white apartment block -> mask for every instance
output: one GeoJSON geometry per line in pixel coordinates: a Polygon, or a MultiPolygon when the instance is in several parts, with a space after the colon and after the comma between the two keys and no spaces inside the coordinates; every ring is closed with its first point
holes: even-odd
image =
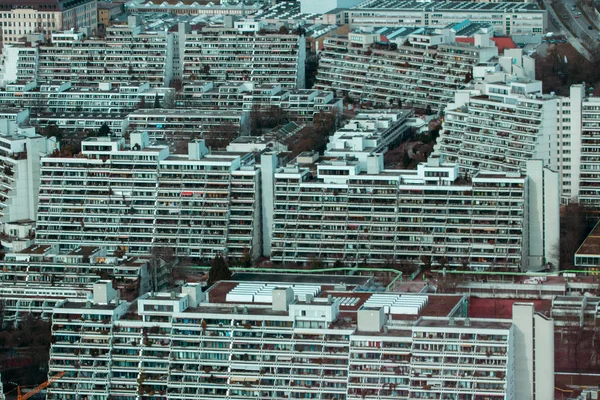
{"type": "Polygon", "coordinates": [[[73,399],[75,394],[89,398],[234,399],[395,399],[494,399],[551,398],[554,389],[553,321],[535,312],[531,304],[514,304],[512,319],[469,319],[462,313],[466,297],[396,293],[375,294],[359,293],[347,289],[327,290],[320,284],[295,284],[222,282],[203,294],[198,284],[186,284],[179,293],[147,293],[132,303],[118,301],[108,282],[98,282],[94,287],[94,301],[66,300],[54,309],[49,368],[50,377],[62,370],[67,374],[48,389],[48,400],[73,399]]]}
{"type": "Polygon", "coordinates": [[[119,257],[109,253],[104,249],[93,247],[81,247],[66,251],[59,251],[58,246],[34,245],[20,251],[7,253],[5,257],[0,263],[0,294],[3,300],[4,311],[3,318],[5,324],[16,325],[30,314],[43,319],[49,319],[56,304],[63,300],[75,298],[84,299],[91,298],[93,285],[99,280],[106,279],[113,281],[120,298],[133,300],[138,296],[150,290],[150,276],[149,257],[119,257]]]}
{"type": "Polygon", "coordinates": [[[381,153],[368,156],[366,171],[357,159],[326,159],[315,163],[313,158],[298,157],[294,162],[276,170],[274,181],[274,206],[271,260],[279,262],[309,262],[315,258],[332,265],[337,259],[349,265],[384,264],[388,262],[424,264],[427,260],[433,265],[467,266],[479,270],[506,268],[516,271],[541,268],[547,262],[555,263],[552,247],[558,240],[558,233],[545,228],[558,220],[558,175],[542,167],[542,162],[530,162],[527,174],[499,172],[478,173],[468,177],[460,174],[457,165],[441,163],[439,159],[431,157],[427,164],[420,164],[417,170],[384,170],[381,153]]]}
{"type": "Polygon", "coordinates": [[[357,159],[361,170],[366,171],[369,158],[374,152],[385,152],[391,145],[400,143],[410,131],[408,123],[410,117],[412,117],[412,112],[407,110],[390,110],[386,111],[365,111],[360,113],[330,136],[324,156],[335,158],[342,158],[352,157],[357,159]]]}
{"type": "Polygon", "coordinates": [[[177,137],[187,139],[192,138],[199,138],[210,132],[217,134],[221,132],[231,133],[231,131],[243,134],[247,133],[250,127],[249,112],[245,111],[230,111],[226,109],[221,110],[191,109],[140,109],[127,114],[127,128],[132,131],[139,130],[147,131],[151,138],[170,138],[177,137]]]}
{"type": "Polygon", "coordinates": [[[169,108],[174,106],[175,96],[175,90],[171,88],[151,88],[149,82],[141,82],[121,83],[117,86],[113,86],[111,82],[102,82],[89,85],[80,85],[76,86],[71,82],[52,81],[50,82],[28,85],[24,88],[17,84],[8,84],[5,89],[0,89],[0,106],[27,108],[34,112],[44,112],[54,115],[58,113],[81,113],[88,114],[92,113],[121,114],[141,108],[153,108],[157,97],[161,107],[169,108]]]}
{"type": "Polygon", "coordinates": [[[84,132],[96,132],[105,124],[109,127],[113,134],[118,135],[122,135],[126,133],[128,127],[127,114],[81,113],[56,113],[40,112],[38,113],[31,113],[30,118],[30,123],[39,128],[44,128],[50,125],[55,125],[65,132],[71,132],[75,133],[84,132]]]}
{"type": "Polygon", "coordinates": [[[40,82],[71,82],[75,85],[88,85],[94,82],[111,82],[115,85],[131,82],[149,82],[152,87],[168,87],[173,75],[174,42],[172,33],[161,31],[145,31],[138,17],[133,16],[128,19],[128,24],[110,26],[107,30],[106,37],[102,39],[87,35],[83,32],[74,29],[52,33],[50,44],[41,44],[36,47],[18,46],[6,47],[11,55],[4,60],[4,66],[1,70],[0,83],[17,83],[29,79],[36,79],[40,82]],[[32,72],[34,63],[38,71],[32,72]],[[21,65],[27,66],[23,72],[21,65]]]}
{"type": "Polygon", "coordinates": [[[487,34],[476,35],[476,45],[454,43],[454,32],[449,29],[439,30],[420,28],[365,28],[351,31],[348,36],[325,38],[320,57],[316,85],[317,89],[334,91],[340,97],[348,96],[365,102],[370,101],[379,105],[409,106],[440,111],[451,101],[456,91],[465,85],[468,75],[472,75],[474,65],[489,61],[498,55],[497,48],[491,43],[487,34]],[[387,35],[387,43],[381,43],[381,36],[387,35]]]}
{"type": "Polygon", "coordinates": [[[0,89],[11,83],[25,84],[37,81],[38,63],[38,50],[34,47],[21,46],[5,45],[0,56],[0,89]]]}
{"type": "Polygon", "coordinates": [[[476,71],[475,77],[488,81],[457,92],[455,101],[446,108],[443,129],[435,149],[436,153],[444,156],[447,161],[459,163],[462,172],[473,173],[478,170],[511,171],[523,170],[528,159],[542,159],[546,165],[560,173],[561,193],[561,203],[567,203],[573,200],[593,206],[600,204],[600,194],[593,188],[597,183],[594,166],[597,162],[594,145],[594,136],[600,125],[600,101],[593,97],[586,97],[584,83],[571,86],[569,96],[543,95],[541,82],[523,76],[517,77],[487,71],[482,74],[476,71]]]}
{"type": "Polygon", "coordinates": [[[188,155],[171,155],[168,146],[151,145],[146,132],[132,132],[128,148],[123,138],[89,138],[83,141],[81,154],[70,158],[56,157],[43,157],[36,236],[36,243],[58,245],[61,249],[82,246],[98,246],[132,255],[146,255],[154,248],[171,248],[176,255],[208,260],[221,253],[235,260],[248,254],[253,258],[259,256],[260,240],[260,204],[258,171],[252,154],[209,152],[201,140],[190,142],[188,155]]]}
{"type": "Polygon", "coordinates": [[[557,112],[557,97],[552,95],[543,95],[541,81],[535,81],[524,78],[507,78],[506,81],[486,83],[458,92],[453,103],[446,108],[443,130],[436,146],[436,152],[444,156],[447,161],[459,163],[462,171],[472,174],[478,171],[522,171],[528,160],[535,159],[542,160],[546,166],[556,170],[558,165],[557,112]]]}
{"type": "Polygon", "coordinates": [[[339,8],[349,8],[358,4],[363,0],[326,0],[318,1],[304,0],[300,0],[300,9],[302,13],[307,14],[323,14],[329,11],[339,8]]]}
{"type": "Polygon", "coordinates": [[[336,98],[332,92],[313,89],[305,89],[285,90],[279,83],[267,84],[257,84],[250,82],[243,83],[229,82],[202,82],[198,81],[185,84],[176,101],[177,107],[208,109],[225,109],[231,111],[239,111],[266,110],[272,107],[278,107],[293,119],[300,122],[311,122],[315,115],[321,112],[334,112],[341,113],[343,106],[342,99],[336,98]]]}
{"type": "Polygon", "coordinates": [[[28,34],[40,33],[49,38],[52,32],[73,28],[77,29],[85,27],[95,31],[97,27],[97,0],[48,0],[44,1],[34,0],[0,0],[0,42],[7,44],[21,42],[28,34]]]}
{"type": "Polygon", "coordinates": [[[26,116],[26,112],[15,111],[12,119],[4,119],[0,115],[0,223],[4,232],[4,225],[8,223],[16,223],[24,221],[35,221],[38,204],[37,192],[39,188],[40,174],[40,157],[52,153],[59,146],[54,138],[48,138],[38,135],[33,127],[26,127],[22,120],[26,116]]]}
{"type": "Polygon", "coordinates": [[[274,83],[279,84],[285,89],[303,89],[305,85],[305,76],[306,46],[305,37],[294,33],[282,34],[277,31],[267,31],[260,29],[257,22],[252,33],[232,28],[216,28],[206,27],[188,32],[186,28],[180,26],[179,36],[180,74],[184,83],[210,80],[215,81],[252,82],[257,84],[274,83]]]}
{"type": "Polygon", "coordinates": [[[516,2],[502,2],[498,3],[488,2],[450,1],[439,4],[419,1],[385,0],[367,0],[347,11],[347,18],[352,27],[365,26],[409,26],[442,27],[468,20],[491,24],[496,34],[511,36],[517,35],[522,36],[541,35],[547,31],[547,11],[540,9],[536,3],[516,2]]]}

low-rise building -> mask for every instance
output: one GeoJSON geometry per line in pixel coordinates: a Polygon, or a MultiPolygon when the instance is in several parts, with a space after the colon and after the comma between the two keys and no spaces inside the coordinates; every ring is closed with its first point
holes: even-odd
{"type": "Polygon", "coordinates": [[[299,122],[311,122],[316,114],[323,112],[332,112],[341,113],[343,108],[342,99],[336,97],[330,92],[312,89],[284,90],[280,84],[256,84],[249,82],[244,83],[226,82],[201,82],[197,81],[184,85],[176,101],[176,106],[187,108],[239,111],[258,111],[276,108],[284,112],[292,119],[299,122]]]}
{"type": "Polygon", "coordinates": [[[440,4],[425,3],[418,1],[384,0],[367,0],[345,12],[345,17],[352,27],[365,26],[392,26],[405,25],[431,27],[443,27],[461,22],[466,19],[491,24],[494,28],[494,32],[501,35],[539,36],[547,32],[547,11],[540,8],[537,3],[521,2],[485,2],[451,1],[440,4]]]}
{"type": "Polygon", "coordinates": [[[5,89],[0,89],[0,106],[7,106],[27,108],[34,113],[41,112],[56,113],[71,113],[88,114],[92,113],[111,114],[121,114],[141,108],[153,108],[158,101],[159,107],[170,108],[174,107],[175,90],[171,88],[151,88],[149,82],[139,82],[123,83],[113,86],[111,82],[101,82],[88,85],[75,85],[71,82],[52,81],[44,83],[29,85],[25,88],[21,88],[14,84],[8,84],[5,89]]]}
{"type": "Polygon", "coordinates": [[[222,136],[231,136],[236,137],[240,134],[247,134],[250,127],[249,112],[243,111],[192,109],[184,108],[180,109],[140,109],[128,114],[127,119],[128,130],[134,131],[138,130],[147,132],[152,139],[181,138],[188,140],[192,138],[201,138],[206,135],[211,134],[217,137],[222,136]]]}
{"type": "Polygon", "coordinates": [[[378,294],[360,293],[345,289],[327,289],[318,283],[260,283],[221,282],[204,294],[196,283],[184,285],[180,293],[148,293],[133,303],[119,302],[108,284],[100,282],[94,286],[94,301],[68,300],[58,305],[53,312],[53,339],[50,352],[49,375],[65,370],[66,375],[48,389],[48,399],[67,399],[75,390],[90,397],[110,397],[158,396],[169,399],[235,398],[240,399],[290,398],[388,399],[443,398],[458,394],[472,398],[519,399],[525,394],[530,397],[552,398],[554,375],[552,321],[535,312],[532,304],[514,304],[512,319],[475,319],[466,317],[466,298],[460,296],[393,293],[378,294]]]}
{"type": "Polygon", "coordinates": [[[20,251],[9,252],[0,263],[0,294],[3,301],[3,320],[5,324],[16,325],[30,314],[37,318],[50,319],[52,308],[65,299],[87,299],[91,297],[93,285],[100,279],[107,279],[113,282],[120,298],[132,300],[151,289],[150,257],[122,257],[109,253],[105,249],[93,247],[80,247],[67,251],[59,251],[58,246],[33,245],[20,251]]]}

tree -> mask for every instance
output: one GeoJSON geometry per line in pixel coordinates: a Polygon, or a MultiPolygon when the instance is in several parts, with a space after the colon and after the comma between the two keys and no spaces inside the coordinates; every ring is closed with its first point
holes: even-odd
{"type": "Polygon", "coordinates": [[[211,286],[215,283],[222,280],[227,280],[231,279],[232,275],[231,271],[228,267],[225,259],[221,255],[217,255],[213,260],[211,266],[210,271],[209,269],[208,285],[211,286]]]}
{"type": "Polygon", "coordinates": [[[156,109],[161,108],[161,106],[159,96],[157,92],[155,95],[154,104],[154,108],[156,109]]]}
{"type": "Polygon", "coordinates": [[[98,132],[98,136],[106,136],[110,135],[111,131],[110,127],[105,123],[104,122],[100,128],[99,128],[98,132]]]}

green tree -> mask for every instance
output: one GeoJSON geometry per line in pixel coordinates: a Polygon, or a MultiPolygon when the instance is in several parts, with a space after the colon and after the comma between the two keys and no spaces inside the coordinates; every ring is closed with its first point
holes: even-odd
{"type": "Polygon", "coordinates": [[[221,255],[217,255],[213,260],[209,271],[208,284],[210,286],[215,283],[222,280],[228,280],[232,278],[232,273],[230,269],[229,269],[225,260],[221,255]]]}
{"type": "Polygon", "coordinates": [[[105,123],[104,122],[100,128],[99,127],[98,134],[100,136],[108,136],[111,132],[111,130],[109,126],[105,123]]]}
{"type": "Polygon", "coordinates": [[[154,101],[154,107],[155,109],[160,108],[161,108],[160,100],[158,94],[159,93],[156,93],[154,101]]]}

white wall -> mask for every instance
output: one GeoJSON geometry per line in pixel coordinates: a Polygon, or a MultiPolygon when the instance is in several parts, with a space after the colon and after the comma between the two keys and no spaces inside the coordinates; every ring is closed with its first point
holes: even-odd
{"type": "Polygon", "coordinates": [[[322,14],[332,10],[336,8],[349,8],[353,6],[362,2],[364,0],[301,0],[301,13],[311,13],[322,14]]]}

